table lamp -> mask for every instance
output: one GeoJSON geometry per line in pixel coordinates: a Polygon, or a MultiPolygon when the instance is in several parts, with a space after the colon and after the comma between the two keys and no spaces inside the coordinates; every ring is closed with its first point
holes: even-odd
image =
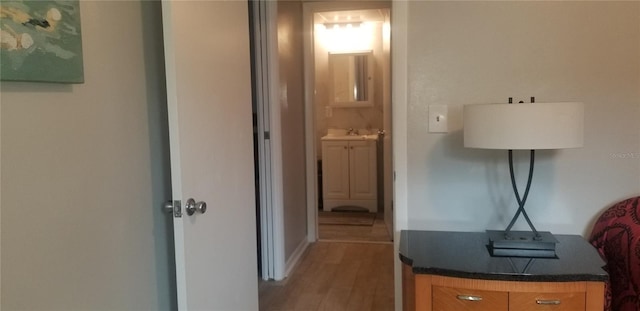
{"type": "Polygon", "coordinates": [[[582,148],[583,140],[584,109],[582,103],[574,102],[561,102],[535,103],[535,98],[531,97],[531,103],[512,103],[512,98],[508,98],[510,103],[465,105],[463,109],[464,135],[464,144],[465,148],[497,149],[508,150],[508,158],[511,181],[518,208],[505,231],[487,230],[489,241],[488,248],[491,256],[518,257],[529,257],[556,258],[555,245],[557,241],[550,232],[536,230],[525,209],[525,205],[531,185],[534,167],[535,150],[545,149],[582,148]],[[515,180],[513,164],[513,150],[530,150],[530,158],[529,173],[525,190],[521,197],[515,180]],[[517,231],[511,230],[521,214],[529,225],[530,231],[517,231]]]}

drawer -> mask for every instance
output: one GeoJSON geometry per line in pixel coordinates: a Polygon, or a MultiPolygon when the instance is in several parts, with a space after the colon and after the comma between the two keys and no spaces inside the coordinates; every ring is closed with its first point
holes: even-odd
{"type": "Polygon", "coordinates": [[[432,287],[433,307],[433,311],[507,311],[509,296],[507,292],[501,292],[474,290],[437,286],[432,287]]]}
{"type": "Polygon", "coordinates": [[[583,292],[568,293],[510,293],[509,298],[509,311],[542,311],[546,310],[561,311],[566,311],[585,310],[585,293],[583,292]]]}

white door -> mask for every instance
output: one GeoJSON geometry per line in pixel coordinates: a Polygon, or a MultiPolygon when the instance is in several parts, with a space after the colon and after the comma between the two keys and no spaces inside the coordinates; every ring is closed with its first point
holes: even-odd
{"type": "Polygon", "coordinates": [[[248,5],[246,1],[162,1],[170,136],[172,192],[173,200],[181,200],[182,217],[174,218],[177,287],[179,310],[258,310],[256,232],[252,132],[251,85],[248,18],[248,5]],[[188,198],[206,202],[208,208],[204,214],[197,211],[190,217],[184,212],[188,198]]]}

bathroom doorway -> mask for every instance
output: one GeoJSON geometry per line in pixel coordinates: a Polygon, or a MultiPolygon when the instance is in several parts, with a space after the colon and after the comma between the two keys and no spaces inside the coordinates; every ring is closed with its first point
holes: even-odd
{"type": "Polygon", "coordinates": [[[305,3],[304,13],[305,27],[305,77],[307,120],[307,165],[316,167],[313,183],[308,183],[309,225],[310,231],[314,231],[318,240],[332,241],[391,242],[393,235],[393,219],[391,133],[390,2],[351,2],[347,3],[321,2],[317,3],[305,3]]]}

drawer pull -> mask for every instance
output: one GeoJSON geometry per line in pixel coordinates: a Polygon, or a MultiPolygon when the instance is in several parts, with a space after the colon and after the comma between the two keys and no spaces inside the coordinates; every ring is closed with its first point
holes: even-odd
{"type": "Polygon", "coordinates": [[[536,303],[539,305],[560,305],[561,303],[561,301],[559,300],[548,300],[536,299],[536,303]]]}
{"type": "Polygon", "coordinates": [[[478,296],[466,295],[457,295],[457,299],[467,301],[482,301],[482,297],[478,296]]]}

